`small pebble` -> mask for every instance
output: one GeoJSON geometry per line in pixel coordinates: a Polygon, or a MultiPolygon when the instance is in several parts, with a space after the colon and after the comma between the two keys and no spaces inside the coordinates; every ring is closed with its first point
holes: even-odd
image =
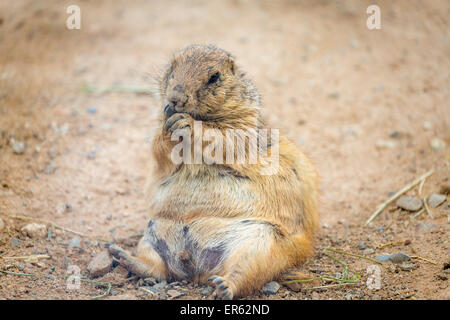
{"type": "Polygon", "coordinates": [[[176,290],[171,290],[173,289],[169,290],[168,289],[167,293],[170,297],[175,298],[179,297],[183,294],[179,292],[176,290]]]}
{"type": "Polygon", "coordinates": [[[56,169],[57,169],[57,165],[54,161],[50,161],[45,168],[44,171],[45,174],[51,174],[55,173],[56,169]]]}
{"type": "Polygon", "coordinates": [[[444,149],[446,145],[444,141],[438,138],[434,138],[431,142],[431,147],[436,151],[440,151],[444,149]]]}
{"type": "Polygon", "coordinates": [[[405,253],[399,252],[400,253],[396,253],[387,255],[382,255],[376,256],[376,260],[377,260],[381,262],[386,262],[390,261],[397,264],[407,261],[409,261],[411,258],[407,255],[405,253]]]}
{"type": "Polygon", "coordinates": [[[87,158],[92,160],[96,159],[96,152],[92,151],[87,154],[87,158]]]}
{"type": "Polygon", "coordinates": [[[209,286],[207,287],[201,291],[201,293],[203,296],[207,296],[210,295],[213,290],[213,288],[209,286]]]}
{"type": "Polygon", "coordinates": [[[407,264],[401,265],[401,264],[397,267],[400,269],[404,271],[411,271],[416,269],[420,267],[419,266],[415,264],[407,264]]]}
{"type": "Polygon", "coordinates": [[[95,107],[89,107],[87,110],[88,113],[91,114],[96,114],[97,112],[97,108],[95,107]]]}
{"type": "Polygon", "coordinates": [[[312,300],[320,300],[320,296],[317,292],[313,292],[311,296],[312,300]]]}
{"type": "Polygon", "coordinates": [[[162,294],[163,292],[159,289],[155,288],[151,286],[144,286],[141,288],[144,288],[154,293],[158,294],[162,294]]]}
{"type": "Polygon", "coordinates": [[[446,195],[442,194],[432,194],[428,199],[428,203],[432,208],[436,208],[437,207],[446,201],[446,195]]]}
{"type": "Polygon", "coordinates": [[[69,242],[68,245],[68,246],[74,248],[79,248],[81,247],[81,243],[79,238],[77,237],[72,238],[69,242]]]}
{"type": "Polygon", "coordinates": [[[350,300],[355,296],[351,293],[348,293],[346,295],[345,293],[345,298],[346,300],[350,300]]]}
{"type": "Polygon", "coordinates": [[[14,142],[14,144],[12,146],[13,151],[15,154],[19,154],[19,155],[24,153],[25,149],[25,143],[21,141],[16,141],[18,142],[14,142]]]}
{"type": "Polygon", "coordinates": [[[351,47],[356,48],[360,47],[359,46],[359,42],[357,41],[359,40],[354,39],[350,40],[350,43],[351,47]]]}
{"type": "Polygon", "coordinates": [[[167,282],[164,280],[154,285],[153,286],[154,289],[159,290],[163,289],[167,286],[167,282]]]}
{"type": "Polygon", "coordinates": [[[432,126],[431,122],[427,121],[424,121],[423,124],[423,128],[426,130],[428,130],[432,128],[432,126]]]}
{"type": "Polygon", "coordinates": [[[374,253],[375,252],[374,249],[368,248],[364,250],[363,253],[365,255],[369,255],[374,253]]]}
{"type": "Polygon", "coordinates": [[[154,278],[150,277],[143,279],[143,282],[147,285],[148,285],[152,286],[156,284],[156,280],[154,278]]]}
{"type": "Polygon", "coordinates": [[[361,250],[365,250],[366,248],[366,244],[365,246],[364,242],[360,242],[358,246],[358,249],[361,250]]]}
{"type": "Polygon", "coordinates": [[[24,234],[31,238],[45,238],[47,235],[47,226],[42,224],[33,223],[29,223],[31,224],[28,224],[20,230],[24,233],[24,234]]]}
{"type": "Polygon", "coordinates": [[[274,281],[267,283],[262,289],[263,293],[269,295],[275,295],[279,289],[280,288],[280,284],[278,282],[274,281]]]}
{"type": "Polygon", "coordinates": [[[402,209],[414,212],[420,210],[422,207],[422,201],[418,198],[410,196],[402,196],[396,201],[396,205],[402,209]]]}
{"type": "Polygon", "coordinates": [[[11,246],[16,247],[20,245],[20,240],[18,238],[14,237],[11,239],[11,246]]]}

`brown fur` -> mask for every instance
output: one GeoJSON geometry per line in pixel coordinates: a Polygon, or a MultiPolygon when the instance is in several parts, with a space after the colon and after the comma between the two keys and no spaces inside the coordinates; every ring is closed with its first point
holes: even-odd
{"type": "Polygon", "coordinates": [[[153,151],[157,166],[156,174],[159,180],[152,198],[152,219],[138,247],[137,258],[112,245],[110,251],[121,258],[122,263],[132,271],[142,276],[153,276],[159,278],[187,278],[203,282],[209,278],[216,285],[218,298],[231,298],[246,295],[275,278],[287,269],[299,264],[312,254],[311,243],[318,219],[317,204],[317,174],[309,159],[282,135],[279,140],[279,171],[273,175],[260,175],[261,162],[254,164],[186,164],[176,165],[171,161],[170,154],[175,142],[170,141],[171,132],[176,129],[185,128],[192,131],[194,119],[203,121],[203,128],[213,128],[225,134],[225,129],[260,129],[265,127],[260,115],[259,95],[251,83],[237,67],[232,56],[227,52],[212,46],[190,46],[174,57],[159,83],[163,105],[170,107],[161,122],[162,127],[153,144],[153,151]],[[220,73],[217,82],[209,84],[212,74],[220,73]]]}

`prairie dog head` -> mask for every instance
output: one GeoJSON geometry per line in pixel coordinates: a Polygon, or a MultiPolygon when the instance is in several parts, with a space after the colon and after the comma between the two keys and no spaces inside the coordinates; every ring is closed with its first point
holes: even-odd
{"type": "Polygon", "coordinates": [[[259,95],[249,80],[245,79],[244,74],[239,71],[231,54],[213,46],[198,46],[194,45],[186,48],[180,53],[174,56],[167,69],[164,73],[159,83],[163,106],[171,108],[175,112],[189,113],[194,119],[207,121],[212,120],[220,120],[228,118],[232,118],[254,114],[256,119],[259,106],[259,95]]]}

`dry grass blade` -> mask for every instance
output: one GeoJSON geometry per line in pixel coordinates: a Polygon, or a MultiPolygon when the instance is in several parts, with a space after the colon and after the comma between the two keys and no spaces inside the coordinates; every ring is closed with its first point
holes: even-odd
{"type": "Polygon", "coordinates": [[[325,289],[329,288],[345,286],[350,285],[355,285],[359,283],[357,282],[353,283],[341,283],[328,285],[312,287],[310,288],[305,288],[305,290],[325,289]]]}
{"type": "Polygon", "coordinates": [[[36,276],[35,274],[23,273],[18,272],[14,272],[2,270],[0,270],[0,274],[1,273],[17,276],[27,276],[32,277],[36,276]]]}
{"type": "Polygon", "coordinates": [[[425,261],[432,264],[437,265],[438,263],[434,261],[418,256],[411,256],[412,259],[417,259],[425,261]]]}
{"type": "Polygon", "coordinates": [[[139,287],[139,291],[140,290],[144,292],[148,293],[152,295],[155,295],[155,293],[143,287],[139,287]]]}
{"type": "Polygon", "coordinates": [[[432,213],[427,204],[427,198],[425,198],[427,197],[423,198],[423,202],[424,204],[425,210],[431,218],[434,218],[432,213]]]}
{"type": "Polygon", "coordinates": [[[378,264],[383,264],[383,263],[374,259],[367,257],[351,253],[341,250],[329,248],[325,248],[325,250],[331,251],[333,252],[342,254],[356,257],[367,260],[371,261],[378,264]]]}
{"type": "Polygon", "coordinates": [[[48,255],[47,255],[35,254],[37,255],[21,256],[10,256],[0,257],[0,259],[11,260],[23,260],[27,262],[36,262],[40,259],[47,259],[52,258],[48,255]]]}
{"type": "Polygon", "coordinates": [[[371,223],[388,205],[397,199],[402,195],[410,190],[420,183],[425,179],[434,173],[434,170],[432,169],[409,184],[403,188],[387,200],[378,206],[378,208],[371,216],[366,222],[365,225],[367,225],[371,223]]]}

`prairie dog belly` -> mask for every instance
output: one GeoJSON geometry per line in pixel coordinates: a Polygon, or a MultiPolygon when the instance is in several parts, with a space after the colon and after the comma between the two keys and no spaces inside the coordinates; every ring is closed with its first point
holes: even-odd
{"type": "Polygon", "coordinates": [[[161,183],[156,189],[152,201],[152,209],[154,215],[161,217],[181,219],[188,214],[196,214],[204,216],[224,216],[231,217],[237,215],[252,215],[255,207],[260,200],[258,195],[251,190],[251,181],[245,177],[238,177],[224,173],[220,171],[210,171],[200,172],[196,175],[186,175],[184,171],[180,171],[158,183],[161,183]]]}

